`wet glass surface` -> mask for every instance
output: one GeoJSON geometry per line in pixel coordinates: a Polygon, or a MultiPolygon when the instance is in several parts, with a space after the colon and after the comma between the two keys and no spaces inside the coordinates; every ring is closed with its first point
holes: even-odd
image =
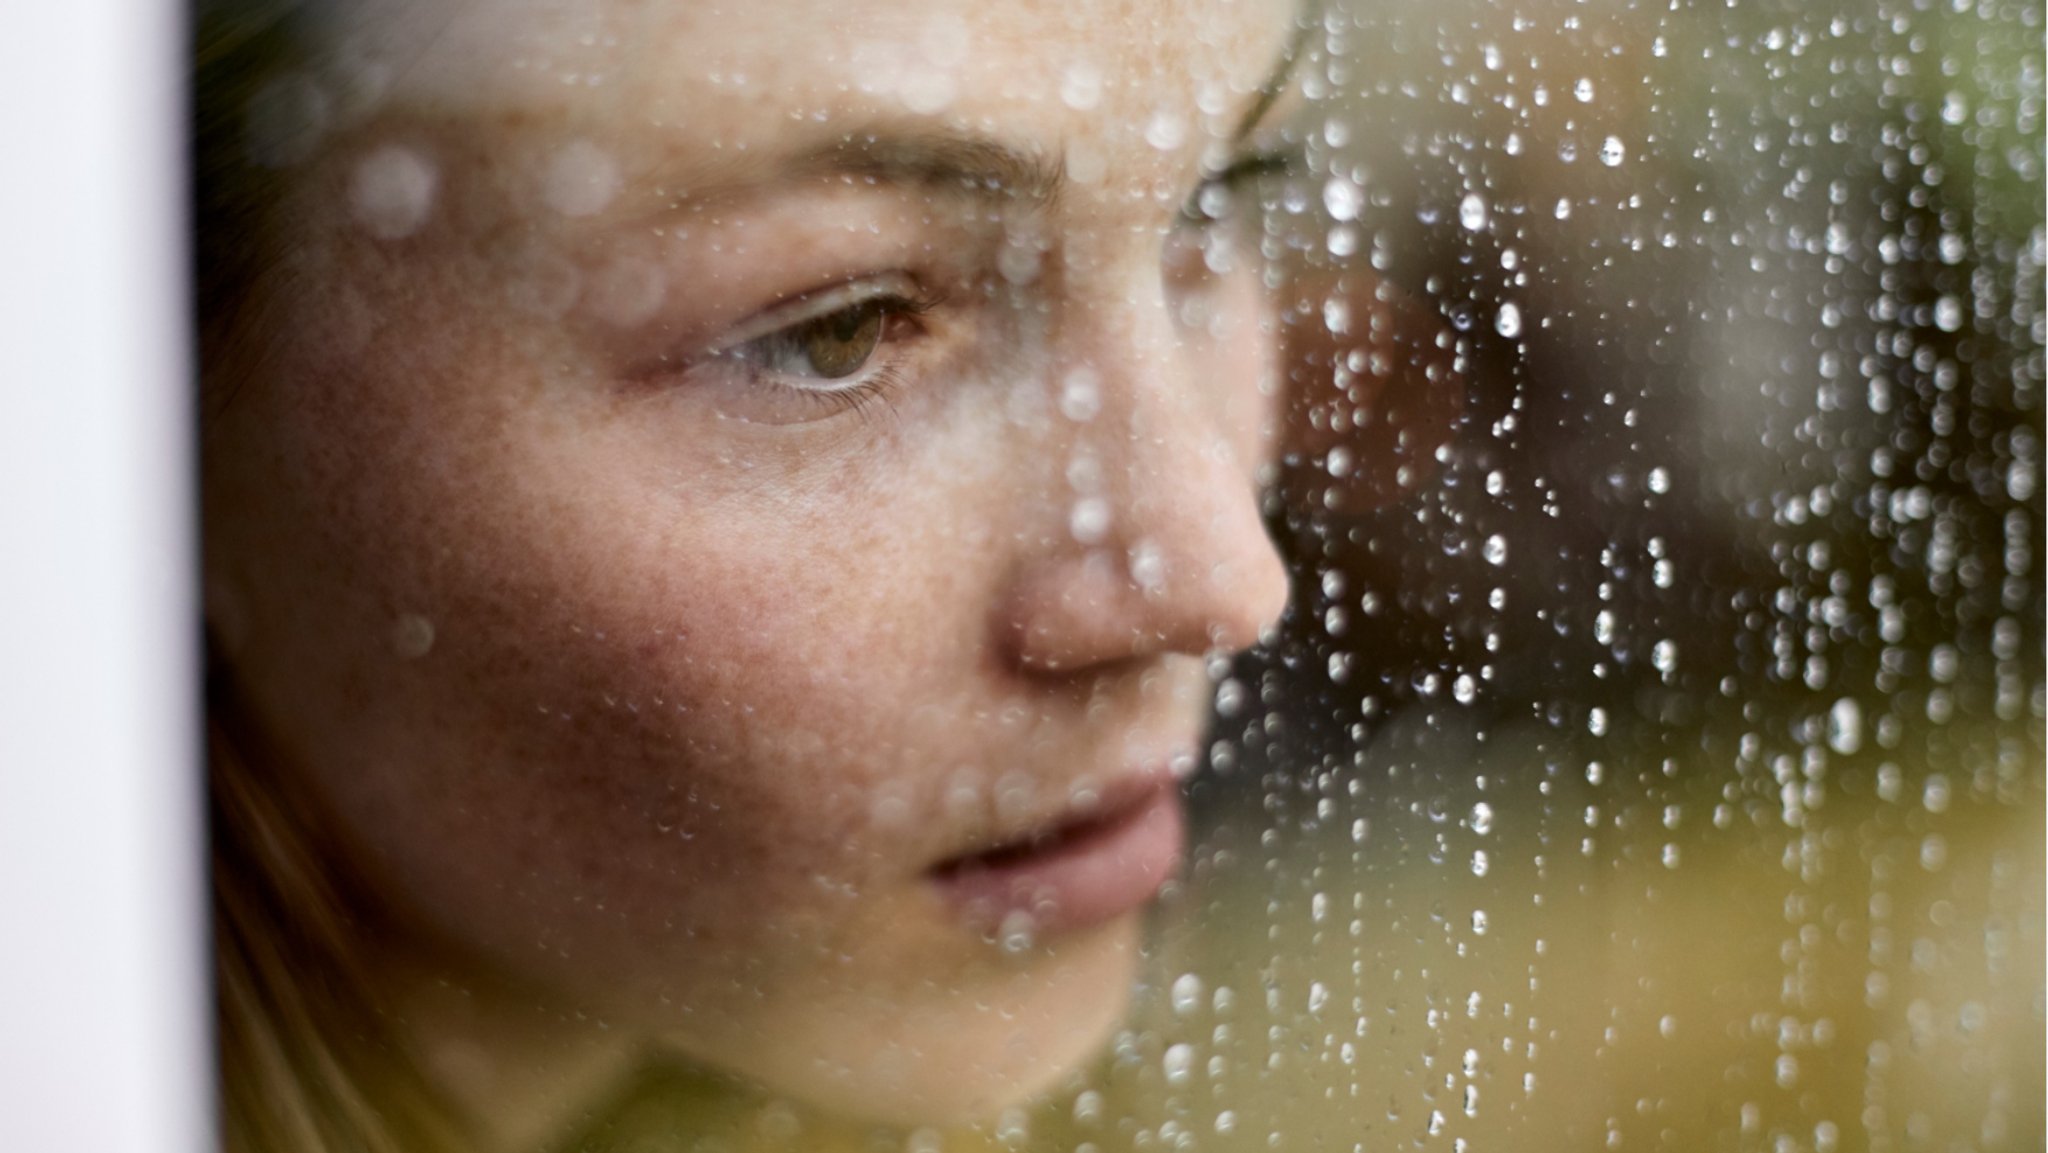
{"type": "MultiPolygon", "coordinates": [[[[587,566],[523,584],[521,551],[484,564],[320,542],[310,555],[399,571],[424,603],[376,601],[378,661],[286,687],[378,695],[412,683],[458,715],[478,699],[505,740],[292,712],[285,689],[236,688],[232,743],[283,759],[333,733],[400,761],[418,747],[519,761],[535,797],[582,796],[502,856],[491,839],[535,813],[466,778],[355,791],[312,772],[304,822],[336,833],[366,901],[441,949],[366,963],[361,1100],[402,1099],[454,1148],[665,1149],[2036,1149],[2043,1143],[2043,349],[2043,10],[2000,0],[1661,5],[1443,2],[1326,5],[1226,65],[1202,54],[1234,26],[1166,11],[1151,33],[1163,74],[1064,56],[1008,80],[1013,104],[1123,127],[1061,156],[1069,206],[1163,156],[1181,156],[1160,221],[1116,229],[1015,213],[1030,171],[969,172],[1014,200],[961,212],[930,191],[882,208],[850,197],[734,228],[716,200],[607,246],[551,248],[545,236],[677,195],[605,121],[516,155],[528,198],[515,211],[464,199],[460,164],[506,159],[428,117],[390,129],[332,65],[264,75],[238,122],[258,163],[289,174],[338,149],[329,184],[374,269],[319,300],[320,347],[388,349],[411,268],[455,219],[484,254],[449,283],[500,288],[521,320],[492,363],[548,366],[500,409],[400,404],[358,427],[405,444],[406,484],[441,485],[581,379],[538,332],[600,330],[613,378],[685,374],[629,433],[565,406],[557,428],[600,429],[609,452],[521,457],[524,505],[487,542],[565,540],[587,566]],[[1052,717],[1123,740],[1119,694],[1210,719],[1190,750],[1153,758],[1185,781],[1186,857],[1155,903],[1038,863],[1039,905],[973,889],[971,964],[887,891],[870,863],[917,842],[941,878],[1004,876],[1016,853],[1092,837],[1104,782],[1070,773],[1077,743],[1008,776],[948,743],[957,729],[1043,753],[1052,717]],[[747,437],[851,420],[837,389],[895,346],[947,360],[933,378],[1006,381],[972,410],[906,401],[870,443],[966,446],[925,472],[1045,513],[1030,529],[935,504],[862,537],[805,492],[898,493],[880,470],[817,471],[853,453],[821,431],[801,454],[747,437]],[[983,556],[1025,542],[1111,560],[1014,594],[1014,656],[1038,696],[988,701],[904,671],[921,630],[984,628],[987,606],[953,604],[983,556]],[[1278,349],[1263,389],[1218,392],[1199,435],[1181,408],[1132,415],[1122,354],[1154,336],[1216,364],[1259,341],[1278,349]],[[716,543],[787,532],[773,565],[711,570],[685,628],[640,605],[661,582],[604,585],[645,558],[581,548],[560,525],[620,517],[691,580],[716,543]],[[1089,360],[1059,337],[1138,298],[1087,294],[1090,237],[1152,229],[1164,241],[1170,340],[1126,316],[1089,360]],[[1003,1046],[1072,1055],[1008,1065],[968,1105],[873,1074],[948,1053],[949,1015],[994,1026],[923,1077],[957,1085],[1003,1046]],[[1285,559],[1291,596],[1276,625],[1247,618],[1249,546],[1216,525],[1259,516],[1285,559]],[[687,442],[731,474],[677,463],[610,504],[565,496],[698,431],[687,442]],[[798,226],[812,255],[858,233],[897,238],[793,286],[766,284],[798,226]],[[1229,128],[1277,50],[1292,57],[1267,122],[1240,141],[1229,128]],[[929,275],[847,277],[976,250],[991,269],[927,293],[929,275]],[[1144,937],[1095,968],[1075,924],[1143,917],[1144,937]],[[650,929],[676,875],[739,895],[650,929]],[[554,1104],[508,1139],[477,1112],[527,1091],[554,1104]],[[480,652],[477,696],[433,696],[433,663],[480,652]],[[421,414],[491,428],[473,458],[421,431],[421,414]],[[1204,501],[1222,460],[1259,488],[1241,514],[1204,501]],[[745,513],[672,538],[659,516],[708,506],[745,513]],[[673,320],[677,302],[731,295],[770,307],[673,320]],[[1029,477],[991,465],[1019,437],[1056,465],[1029,477]],[[887,628],[890,589],[916,586],[927,614],[887,628]],[[784,763],[818,773],[814,793],[757,783],[784,763]],[[757,809],[816,836],[736,833],[757,809]],[[1270,294],[1270,313],[1239,324],[1234,284],[1270,294]],[[798,688],[746,679],[787,659],[811,671],[798,688]],[[485,866],[422,865],[474,835],[485,866]],[[1212,596],[1183,621],[1189,577],[1211,560],[1212,596]],[[1237,404],[1273,406],[1266,441],[1215,448],[1262,420],[1237,404]],[[1127,1012],[1070,992],[1136,983],[1127,1012]],[[747,881],[784,872],[844,905],[747,881]],[[656,660],[672,697],[627,674],[656,660]],[[470,918],[511,891],[518,916],[470,918]],[[718,945],[673,946],[680,921],[718,945]],[[1186,78],[1187,109],[1153,99],[1186,78]],[[502,1053],[551,1052],[513,1073],[502,1053]]],[[[868,97],[908,117],[998,124],[975,66],[1006,50],[977,11],[831,55],[863,80],[829,98],[705,57],[718,97],[828,124],[868,97]]],[[[564,10],[516,58],[522,74],[595,90],[633,72],[632,34],[564,10]]],[[[262,591],[208,605],[216,649],[275,664],[319,628],[264,642],[262,591]]],[[[881,154],[862,136],[850,180],[958,180],[965,153],[881,154]]],[[[250,1042],[225,1067],[230,1097],[255,1084],[250,1042]]],[[[250,925],[298,916],[274,891],[250,925]]],[[[686,138],[674,103],[639,118],[686,138]]],[[[342,540],[383,514],[345,509],[342,540]]],[[[290,948],[347,952],[294,928],[290,948]]]]}

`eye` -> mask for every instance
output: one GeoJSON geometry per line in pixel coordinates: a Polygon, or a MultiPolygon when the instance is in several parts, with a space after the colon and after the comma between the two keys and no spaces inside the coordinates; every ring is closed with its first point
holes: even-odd
{"type": "Polygon", "coordinates": [[[1202,227],[1229,218],[1240,209],[1239,198],[1264,179],[1275,176],[1287,176],[1305,168],[1305,158],[1299,145],[1276,150],[1253,153],[1241,156],[1222,169],[1205,178],[1179,212],[1182,224],[1202,227]]]}
{"type": "Polygon", "coordinates": [[[814,320],[800,323],[756,341],[762,347],[764,367],[796,376],[812,376],[825,379],[840,379],[851,375],[867,364],[879,347],[889,315],[886,300],[877,299],[861,302],[814,320]]]}
{"type": "Polygon", "coordinates": [[[734,327],[718,343],[688,358],[680,371],[664,370],[649,375],[687,385],[691,394],[706,398],[721,416],[751,424],[784,425],[807,423],[849,410],[890,409],[911,384],[921,339],[933,331],[916,318],[936,307],[940,301],[910,275],[890,274],[847,283],[783,300],[734,327]]]}
{"type": "Polygon", "coordinates": [[[737,362],[751,370],[803,388],[815,387],[810,382],[846,381],[870,366],[891,341],[908,335],[906,321],[929,308],[931,303],[892,289],[894,281],[847,286],[786,304],[767,313],[711,354],[714,359],[737,362]]]}

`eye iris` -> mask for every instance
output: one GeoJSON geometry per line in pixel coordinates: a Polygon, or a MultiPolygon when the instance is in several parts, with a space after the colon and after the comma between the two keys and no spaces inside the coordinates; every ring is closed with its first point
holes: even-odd
{"type": "Polygon", "coordinates": [[[881,338],[884,318],[881,308],[869,305],[850,308],[821,319],[806,328],[800,339],[802,351],[811,368],[820,376],[828,379],[845,377],[858,370],[875,352],[881,338]]]}

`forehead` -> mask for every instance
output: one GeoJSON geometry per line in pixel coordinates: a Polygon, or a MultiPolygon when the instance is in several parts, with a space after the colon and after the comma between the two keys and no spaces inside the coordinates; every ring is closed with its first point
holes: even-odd
{"type": "Polygon", "coordinates": [[[971,128],[1107,136],[1216,134],[1269,75],[1290,34],[1293,0],[903,0],[863,5],[821,0],[368,0],[332,17],[326,40],[383,105],[562,121],[585,130],[657,126],[721,147],[744,148],[796,121],[818,126],[908,115],[971,128]]]}

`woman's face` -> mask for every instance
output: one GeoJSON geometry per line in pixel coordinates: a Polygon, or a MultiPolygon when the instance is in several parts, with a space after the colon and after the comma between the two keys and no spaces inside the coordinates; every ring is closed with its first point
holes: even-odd
{"type": "Polygon", "coordinates": [[[1255,231],[1182,219],[1183,205],[1229,199],[1209,178],[1263,134],[1245,123],[1289,38],[1288,6],[1275,2],[748,4],[396,4],[329,31],[357,89],[335,89],[318,160],[290,172],[274,266],[230,356],[247,378],[209,420],[205,458],[210,623],[253,720],[330,815],[354,862],[408,933],[465,965],[802,1098],[871,1115],[936,1118],[988,1112],[1048,1083],[1096,1046],[1124,1008],[1141,908],[1174,866],[1181,825],[1170,777],[1195,762],[1221,657],[1251,644],[1282,609],[1287,585],[1256,508],[1274,390],[1255,231]]]}

